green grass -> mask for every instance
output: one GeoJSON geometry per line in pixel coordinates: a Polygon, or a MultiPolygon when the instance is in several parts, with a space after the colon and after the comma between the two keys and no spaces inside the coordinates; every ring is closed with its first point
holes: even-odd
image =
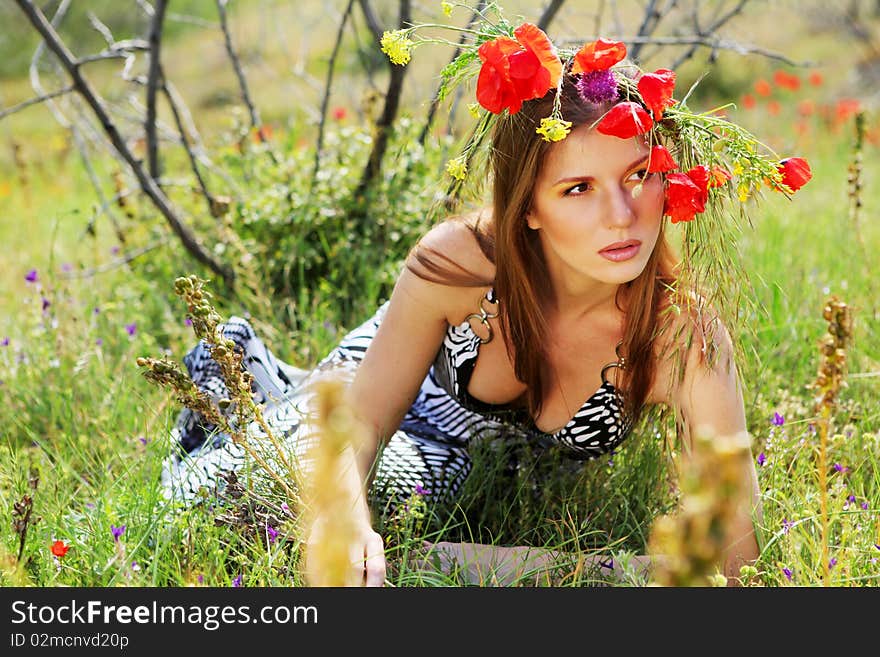
{"type": "MultiPolygon", "coordinates": [[[[43,108],[36,108],[0,123],[0,137],[21,144],[22,167],[14,165],[10,147],[0,158],[0,262],[7,282],[0,291],[0,337],[10,339],[0,350],[0,551],[2,584],[102,586],[127,585],[229,585],[241,574],[243,586],[302,584],[299,531],[293,518],[276,517],[280,540],[269,542],[260,523],[228,524],[237,509],[203,506],[178,510],[161,498],[157,479],[178,407],[167,392],[151,386],[141,377],[134,358],[166,351],[179,360],[195,339],[184,323],[185,309],[171,291],[174,277],[201,270],[173,243],[124,265],[112,266],[116,241],[109,218],[98,215],[93,235],[84,231],[96,208],[95,195],[78,159],[43,108]],[[33,513],[17,576],[9,566],[19,550],[19,536],[11,531],[13,506],[27,495],[33,496],[33,513]],[[58,563],[49,553],[53,539],[67,540],[72,550],[58,563]],[[39,273],[37,284],[23,279],[32,267],[39,273]],[[127,527],[117,543],[110,525],[127,527]]],[[[872,255],[880,248],[880,189],[873,182],[880,160],[877,144],[866,143],[863,162],[866,183],[860,227],[864,249],[848,215],[847,170],[851,155],[852,122],[836,126],[812,116],[807,133],[794,132],[794,101],[805,96],[830,105],[842,89],[824,87],[785,97],[783,116],[771,117],[763,110],[734,110],[782,155],[800,154],[810,159],[815,178],[790,201],[768,193],[741,245],[762,313],[748,319],[751,332],[740,336],[751,356],[743,368],[748,424],[755,456],[766,455],[758,471],[764,507],[762,554],[749,584],[770,586],[793,584],[812,586],[822,582],[819,486],[811,384],[819,361],[818,341],[826,329],[821,310],[828,293],[837,294],[855,310],[855,341],[848,355],[850,374],[834,421],[827,459],[833,585],[873,586],[880,582],[880,323],[872,255]],[[770,423],[775,411],[786,418],[782,427],[770,423]]],[[[273,168],[259,151],[240,154],[219,145],[228,137],[229,107],[205,108],[198,115],[222,161],[246,192],[230,213],[244,248],[256,256],[249,270],[253,289],[236,299],[220,297],[223,314],[249,312],[277,355],[304,368],[313,364],[386,296],[403,254],[421,230],[444,158],[441,147],[428,149],[405,186],[400,175],[413,158],[405,128],[389,157],[389,175],[373,208],[374,232],[359,233],[347,223],[345,191],[359,172],[365,150],[356,116],[328,136],[327,176],[315,199],[306,199],[302,183],[310,167],[312,125],[262,86],[259,99],[280,122],[273,141],[287,163],[273,168]],[[287,181],[294,177],[295,200],[286,200],[287,181]]],[[[553,453],[534,463],[526,446],[515,447],[525,467],[510,475],[489,454],[476,453],[476,469],[458,506],[377,520],[389,544],[391,583],[399,586],[455,584],[454,576],[410,572],[404,556],[425,537],[591,550],[611,549],[620,555],[644,552],[653,518],[673,508],[665,425],[647,422],[613,458],[563,468],[553,453]]],[[[144,200],[132,196],[131,217],[115,212],[131,247],[146,244],[167,232],[144,200]]],[[[175,196],[197,227],[215,240],[220,236],[195,199],[175,196]]],[[[114,164],[104,157],[94,161],[109,197],[114,164]]],[[[188,48],[201,47],[210,37],[192,32],[188,48]]],[[[3,88],[25,97],[27,85],[19,80],[3,88]]],[[[803,42],[791,46],[798,55],[811,52],[803,42]]],[[[592,583],[588,573],[565,584],[592,583]]],[[[247,31],[260,21],[245,13],[247,31]]],[[[226,240],[227,255],[239,247],[226,240]]],[[[209,96],[208,82],[197,98],[209,96]]]]}

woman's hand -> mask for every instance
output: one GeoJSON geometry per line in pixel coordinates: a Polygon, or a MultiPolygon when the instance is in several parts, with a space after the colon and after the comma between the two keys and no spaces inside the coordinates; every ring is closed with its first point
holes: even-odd
{"type": "Polygon", "coordinates": [[[347,536],[338,532],[332,536],[325,531],[327,524],[319,520],[313,523],[305,548],[305,573],[308,586],[356,586],[379,587],[384,585],[386,574],[386,566],[383,537],[366,524],[358,524],[347,536]]]}

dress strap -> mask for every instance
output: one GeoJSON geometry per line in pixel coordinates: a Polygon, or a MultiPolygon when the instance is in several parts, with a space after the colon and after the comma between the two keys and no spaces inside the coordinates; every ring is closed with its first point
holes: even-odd
{"type": "Polygon", "coordinates": [[[477,336],[482,344],[490,342],[493,337],[493,330],[488,320],[498,316],[500,303],[496,297],[494,292],[494,288],[490,288],[484,296],[480,299],[479,303],[478,312],[468,315],[465,319],[466,322],[470,323],[472,319],[477,319],[487,330],[489,336],[485,339],[478,335],[477,336]],[[490,309],[485,306],[488,304],[490,309]]]}

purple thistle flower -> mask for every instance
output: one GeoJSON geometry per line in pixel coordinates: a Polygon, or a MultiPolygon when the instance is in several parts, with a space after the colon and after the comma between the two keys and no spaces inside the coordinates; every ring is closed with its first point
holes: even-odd
{"type": "Polygon", "coordinates": [[[829,562],[828,566],[829,570],[834,568],[838,562],[836,558],[837,557],[832,557],[829,562]]]}
{"type": "Polygon", "coordinates": [[[30,269],[25,276],[25,280],[30,283],[35,283],[38,279],[38,274],[36,269],[30,269]]]}
{"type": "Polygon", "coordinates": [[[611,70],[608,69],[603,71],[594,71],[581,74],[579,79],[576,84],[578,90],[580,95],[585,101],[598,104],[615,102],[619,98],[617,83],[611,70]]]}
{"type": "Polygon", "coordinates": [[[0,343],[0,347],[1,346],[5,347],[9,345],[10,341],[10,339],[7,335],[0,343]]]}
{"type": "Polygon", "coordinates": [[[232,587],[241,587],[242,585],[242,574],[239,574],[233,581],[232,583],[232,587]]]}
{"type": "Polygon", "coordinates": [[[789,568],[785,567],[782,570],[783,573],[790,582],[791,582],[793,573],[792,572],[789,568]]]}
{"type": "Polygon", "coordinates": [[[118,542],[120,537],[124,532],[126,528],[126,525],[122,525],[117,527],[111,524],[111,532],[115,541],[118,542]]]}
{"type": "Polygon", "coordinates": [[[784,416],[775,411],[772,420],[772,424],[775,426],[783,426],[785,421],[784,416]]]}
{"type": "Polygon", "coordinates": [[[759,466],[763,466],[766,462],[767,458],[765,454],[762,451],[757,458],[757,462],[759,466]]]}
{"type": "Polygon", "coordinates": [[[133,336],[136,334],[137,328],[136,322],[133,322],[125,325],[125,328],[129,336],[133,336]]]}
{"type": "Polygon", "coordinates": [[[417,495],[424,496],[428,495],[430,492],[428,489],[424,488],[421,484],[417,484],[414,490],[414,491],[417,495]]]}
{"type": "Polygon", "coordinates": [[[266,530],[268,537],[269,543],[274,543],[278,536],[279,532],[274,528],[270,525],[266,524],[266,530]]]}
{"type": "Polygon", "coordinates": [[[785,517],[782,522],[783,533],[788,534],[790,530],[794,525],[794,521],[789,520],[785,517]]]}

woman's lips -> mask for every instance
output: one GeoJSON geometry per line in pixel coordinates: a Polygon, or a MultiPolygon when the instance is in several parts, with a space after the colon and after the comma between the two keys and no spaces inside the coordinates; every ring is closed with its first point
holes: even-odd
{"type": "Polygon", "coordinates": [[[640,249],[641,244],[637,239],[613,244],[599,252],[601,256],[611,261],[618,262],[629,260],[637,255],[640,249]]]}

